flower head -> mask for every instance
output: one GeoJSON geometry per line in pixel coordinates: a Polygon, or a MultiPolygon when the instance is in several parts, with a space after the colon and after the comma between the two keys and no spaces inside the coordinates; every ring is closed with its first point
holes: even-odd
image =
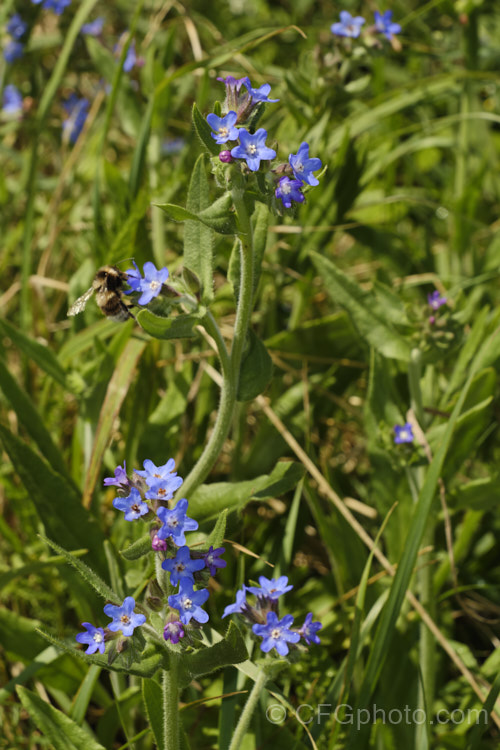
{"type": "Polygon", "coordinates": [[[301,191],[302,181],[298,179],[291,179],[287,176],[280,177],[280,179],[276,188],[275,193],[276,198],[281,199],[284,207],[286,208],[290,208],[293,201],[301,203],[305,201],[305,197],[301,191]]]}
{"type": "Polygon", "coordinates": [[[194,591],[192,582],[186,578],[180,579],[179,589],[179,593],[168,597],[168,602],[169,606],[179,611],[180,615],[179,619],[183,623],[187,625],[192,618],[200,623],[205,623],[210,619],[208,615],[201,607],[209,597],[209,593],[207,589],[203,589],[198,591],[194,591]]]}
{"type": "Polygon", "coordinates": [[[267,612],[267,622],[265,625],[255,624],[252,627],[253,632],[258,636],[264,638],[260,647],[263,652],[268,653],[274,647],[280,656],[286,656],[289,651],[288,643],[297,643],[300,639],[299,633],[289,630],[294,618],[290,615],[285,615],[280,621],[274,611],[267,612]]]}
{"type": "Polygon", "coordinates": [[[235,147],[231,150],[231,156],[235,158],[244,159],[251,171],[258,171],[261,160],[274,159],[276,156],[276,151],[265,146],[265,142],[267,135],[267,131],[260,127],[254,134],[250,134],[244,127],[239,130],[239,138],[240,144],[235,147]]]}
{"type": "Polygon", "coordinates": [[[340,12],[340,22],[334,23],[331,27],[332,33],[339,36],[355,38],[359,37],[361,31],[361,27],[365,22],[365,18],[358,16],[354,17],[347,11],[344,10],[340,12]]]}
{"type": "Polygon", "coordinates": [[[85,653],[90,655],[95,653],[98,649],[102,655],[105,649],[105,636],[103,628],[93,626],[91,623],[83,622],[82,627],[86,628],[86,632],[76,634],[76,641],[82,644],[89,645],[85,653]]]}
{"type": "Polygon", "coordinates": [[[66,7],[70,5],[71,0],[32,0],[32,4],[33,3],[37,5],[42,4],[42,7],[46,10],[53,10],[57,15],[61,15],[66,7]]]}
{"type": "Polygon", "coordinates": [[[257,103],[259,102],[274,103],[279,101],[279,99],[269,99],[268,96],[270,92],[271,88],[270,84],[265,84],[261,85],[258,89],[253,88],[251,85],[250,79],[247,77],[243,79],[243,84],[247,89],[252,98],[252,102],[257,103]]]}
{"type": "Polygon", "coordinates": [[[167,280],[169,276],[168,268],[164,267],[158,271],[152,262],[146,262],[143,267],[144,279],[142,276],[136,263],[133,261],[135,269],[128,269],[124,272],[128,275],[128,282],[132,289],[125,292],[129,293],[141,291],[142,295],[138,300],[138,305],[147,305],[151,300],[159,295],[163,285],[167,280]]]}
{"type": "Polygon", "coordinates": [[[85,98],[79,99],[74,92],[65,103],[62,104],[68,116],[63,122],[63,138],[66,142],[68,139],[71,143],[75,143],[79,136],[83,128],[88,113],[89,101],[85,98]]]}
{"type": "Polygon", "coordinates": [[[268,579],[261,575],[259,578],[260,587],[247,587],[248,591],[260,597],[266,598],[269,600],[276,600],[283,594],[289,591],[293,588],[293,585],[288,585],[288,577],[282,576],[276,579],[268,579]]]}
{"type": "Polygon", "coordinates": [[[298,632],[308,645],[312,644],[310,643],[320,644],[320,639],[316,634],[318,630],[322,628],[322,624],[318,621],[319,622],[312,622],[313,613],[308,613],[305,619],[304,623],[298,632]]]}
{"type": "Polygon", "coordinates": [[[185,545],[185,532],[198,529],[198,522],[186,516],[188,506],[188,502],[185,498],[178,501],[174,509],[170,510],[163,506],[158,509],[157,513],[158,517],[163,523],[157,534],[160,539],[164,539],[171,537],[176,545],[180,547],[185,545]]]}
{"type": "Polygon", "coordinates": [[[179,548],[175,557],[166,559],[162,563],[162,568],[170,572],[170,582],[175,586],[182,580],[186,579],[194,583],[194,577],[193,573],[201,570],[205,567],[205,563],[203,559],[191,559],[189,547],[184,546],[179,548]]]}
{"type": "Polygon", "coordinates": [[[225,548],[221,547],[214,550],[212,545],[210,546],[209,551],[204,554],[204,564],[209,570],[211,576],[215,575],[218,568],[224,568],[227,564],[225,560],[219,559],[221,555],[225,552],[225,548]]]}
{"type": "Polygon", "coordinates": [[[394,430],[395,434],[394,441],[395,444],[408,443],[413,443],[414,437],[411,424],[406,422],[404,426],[396,425],[394,426],[394,430]]]}
{"type": "Polygon", "coordinates": [[[23,56],[24,46],[22,42],[15,40],[10,40],[6,45],[3,50],[3,56],[7,63],[12,63],[23,56]]]}
{"type": "Polygon", "coordinates": [[[103,482],[104,486],[110,486],[114,485],[118,487],[123,490],[128,488],[130,485],[130,481],[126,473],[126,462],[124,461],[123,467],[120,465],[115,468],[114,477],[109,477],[105,478],[103,482]]]}
{"type": "Polygon", "coordinates": [[[437,289],[433,292],[427,295],[428,303],[432,310],[437,310],[443,305],[447,303],[447,298],[443,296],[442,297],[437,289]]]}
{"type": "Polygon", "coordinates": [[[174,472],[175,464],[174,459],[169,459],[165,465],[161,466],[156,466],[151,460],[147,459],[143,462],[144,470],[136,470],[135,473],[145,478],[147,484],[149,489],[145,496],[148,499],[156,499],[166,501],[172,499],[174,492],[183,484],[183,479],[174,472]]]}
{"type": "Polygon", "coordinates": [[[14,39],[19,40],[24,35],[27,30],[28,26],[23,20],[19,14],[15,12],[10,18],[6,25],[6,29],[8,33],[14,39]]]}
{"type": "Polygon", "coordinates": [[[393,10],[387,10],[382,14],[377,11],[374,12],[375,26],[377,32],[383,33],[386,38],[391,41],[394,35],[401,32],[401,28],[400,24],[394,23],[392,21],[393,10]]]}
{"type": "Polygon", "coordinates": [[[230,111],[222,118],[214,114],[209,114],[207,117],[207,121],[213,131],[212,136],[218,144],[222,144],[228,141],[234,141],[238,139],[239,130],[235,126],[237,119],[237,113],[234,111],[230,111]]]}
{"type": "Polygon", "coordinates": [[[246,601],[246,595],[247,587],[243,584],[241,589],[237,591],[236,595],[236,599],[234,603],[225,607],[222,619],[230,614],[243,614],[247,606],[246,601]]]}
{"type": "Polygon", "coordinates": [[[313,186],[317,186],[319,182],[312,172],[322,168],[322,161],[318,158],[309,158],[309,144],[306,142],[302,142],[296,155],[291,153],[289,156],[289,162],[296,179],[313,186]]]}
{"type": "Polygon", "coordinates": [[[3,102],[2,113],[9,116],[16,115],[22,112],[23,98],[21,94],[14,84],[8,84],[3,91],[3,102]]]}
{"type": "Polygon", "coordinates": [[[129,596],[124,599],[123,604],[119,606],[108,604],[104,606],[104,612],[107,616],[112,618],[112,622],[107,626],[112,632],[121,631],[123,635],[127,637],[132,635],[135,628],[143,625],[146,620],[145,615],[134,612],[135,605],[135,601],[133,597],[129,596]]]}
{"type": "Polygon", "coordinates": [[[165,640],[170,640],[174,645],[178,643],[181,638],[183,638],[185,633],[183,625],[179,620],[175,620],[166,623],[163,632],[163,636],[165,640]]]}
{"type": "Polygon", "coordinates": [[[148,513],[150,507],[143,501],[139,492],[136,488],[132,488],[128,497],[116,497],[113,501],[113,505],[116,509],[125,512],[125,521],[133,521],[148,513]]]}
{"type": "Polygon", "coordinates": [[[90,36],[98,37],[102,32],[104,24],[104,17],[99,17],[94,20],[83,25],[80,30],[82,34],[90,36]]]}

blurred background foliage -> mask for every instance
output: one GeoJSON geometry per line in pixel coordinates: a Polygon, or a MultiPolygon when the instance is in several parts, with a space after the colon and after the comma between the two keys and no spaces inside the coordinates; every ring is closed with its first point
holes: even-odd
{"type": "MultiPolygon", "coordinates": [[[[225,93],[216,76],[250,76],[254,87],[268,81],[280,103],[267,109],[262,123],[284,161],[305,140],[325,166],[320,185],[294,215],[272,216],[251,325],[272,354],[275,375],[265,395],[274,412],[373,537],[394,502],[398,502],[380,542],[389,560],[396,562],[402,553],[413,510],[407,471],[427,466],[424,451],[393,445],[393,424],[404,424],[410,403],[406,361],[386,352],[383,332],[375,345],[370,335],[377,323],[423,353],[422,390],[426,437],[434,452],[473,362],[480,362],[443,470],[458,579],[450,571],[442,509],[435,500],[436,537],[431,555],[434,618],[479,682],[496,678],[499,606],[497,424],[499,343],[487,337],[498,329],[499,97],[498,70],[499,8],[494,2],[396,2],[393,18],[402,24],[401,45],[346,43],[329,32],[341,6],[310,0],[270,1],[95,3],[90,17],[106,16],[101,41],[78,33],[69,45],[78,2],[58,16],[28,2],[5,1],[0,11],[0,27],[15,10],[30,24],[23,58],[1,68],[2,84],[15,83],[24,96],[23,119],[2,119],[0,126],[1,335],[0,340],[0,435],[5,453],[0,470],[0,616],[1,748],[46,747],[12,693],[12,679],[33,687],[77,721],[76,695],[85,678],[91,681],[86,720],[105,748],[125,743],[123,722],[136,733],[143,727],[140,686],[104,674],[87,676],[85,664],[53,650],[34,630],[38,623],[72,639],[81,621],[94,619],[102,604],[38,536],[41,530],[70,550],[89,550],[88,561],[106,577],[117,577],[129,591],[145,577],[141,562],[125,562],[116,552],[140,533],[112,510],[113,490],[102,490],[102,480],[120,463],[139,468],[146,457],[159,464],[174,456],[180,475],[186,475],[203,449],[217,410],[218,388],[209,376],[216,357],[202,336],[171,342],[151,340],[130,322],[121,326],[104,319],[93,302],[76,319],[67,319],[67,305],[86,290],[101,264],[154,261],[175,276],[182,269],[183,225],[172,222],[151,203],[185,203],[190,173],[202,147],[190,123],[193,102],[205,116],[225,93]],[[75,145],[62,142],[63,101],[73,92],[91,102],[85,129],[75,145]],[[112,48],[128,29],[145,64],[120,77],[112,48]],[[426,296],[436,288],[449,299],[438,326],[430,324],[426,296]],[[336,279],[319,274],[314,251],[335,262],[336,279]],[[83,511],[82,494],[90,502],[90,513],[83,511]]],[[[286,610],[300,617],[310,610],[323,621],[322,642],[276,680],[293,705],[335,702],[340,696],[339,670],[349,647],[354,614],[353,589],[358,586],[369,552],[310,477],[280,495],[250,502],[231,516],[226,536],[260,556],[256,559],[227,545],[228,566],[219,577],[209,611],[215,627],[240,582],[266,574],[287,574],[294,585],[286,610]]],[[[281,459],[297,459],[283,431],[272,426],[258,402],[240,403],[229,438],[209,482],[243,481],[270,473],[281,459]]],[[[183,717],[193,748],[227,747],[225,731],[239,711],[238,697],[189,707],[189,702],[241,689],[245,683],[234,668],[192,684],[185,692],[183,717]]],[[[386,708],[414,705],[419,683],[418,618],[404,607],[373,700],[386,708]]],[[[233,239],[216,234],[213,311],[228,338],[234,321],[234,301],[228,273],[233,239]]],[[[429,709],[478,707],[473,690],[441,651],[436,651],[436,701],[429,709]]],[[[277,729],[260,712],[247,748],[311,746],[303,728],[293,717],[277,729]]],[[[379,575],[366,588],[366,611],[372,614],[352,677],[351,695],[357,695],[368,655],[375,611],[391,580],[379,575]]],[[[370,747],[408,747],[415,742],[415,726],[373,726],[370,747]]],[[[433,727],[430,747],[468,748],[468,725],[433,727]]],[[[319,747],[343,747],[342,731],[329,720],[309,727],[319,747]]],[[[499,729],[490,727],[475,747],[496,748],[499,729]]],[[[348,11],[370,17],[374,8],[345,3],[348,11]]],[[[148,734],[136,746],[152,747],[148,734]]],[[[211,198],[221,193],[212,179],[211,198]]]]}

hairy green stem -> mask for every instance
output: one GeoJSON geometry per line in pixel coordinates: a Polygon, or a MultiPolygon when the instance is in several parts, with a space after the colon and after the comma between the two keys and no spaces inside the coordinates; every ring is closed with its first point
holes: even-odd
{"type": "Polygon", "coordinates": [[[239,750],[243,743],[243,740],[247,732],[248,726],[262,692],[268,679],[266,673],[261,669],[248,698],[233,735],[230,743],[229,750],[239,750]]]}
{"type": "Polygon", "coordinates": [[[179,711],[178,707],[179,697],[178,675],[179,661],[178,655],[169,651],[170,667],[169,671],[163,671],[162,680],[163,710],[163,729],[164,747],[160,750],[179,750],[180,745],[179,722],[179,711]]]}
{"type": "Polygon", "coordinates": [[[201,321],[206,330],[215,340],[220,358],[223,378],[219,407],[214,428],[201,456],[185,480],[180,491],[183,497],[188,497],[205,479],[217,460],[230,429],[236,404],[239,376],[243,351],[251,314],[253,298],[253,238],[251,222],[244,202],[243,191],[234,189],[232,195],[240,230],[239,236],[240,244],[240,286],[232,346],[229,354],[217,324],[209,311],[201,321]]]}

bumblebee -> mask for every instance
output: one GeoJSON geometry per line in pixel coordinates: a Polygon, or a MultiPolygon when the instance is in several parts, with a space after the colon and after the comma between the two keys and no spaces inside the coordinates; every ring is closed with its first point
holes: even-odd
{"type": "Polygon", "coordinates": [[[124,322],[130,318],[136,317],[130,311],[130,307],[124,302],[122,291],[123,285],[127,280],[127,274],[121,271],[115,266],[103,266],[97,271],[91,287],[80,297],[73,304],[68,311],[68,316],[74,316],[82,312],[85,308],[88,301],[95,292],[97,304],[103,314],[111,320],[118,322],[124,322]]]}

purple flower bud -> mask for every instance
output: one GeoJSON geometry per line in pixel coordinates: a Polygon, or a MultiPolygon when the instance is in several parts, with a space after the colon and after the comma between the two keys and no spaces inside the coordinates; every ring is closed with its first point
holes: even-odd
{"type": "Polygon", "coordinates": [[[219,153],[219,160],[223,163],[230,163],[234,160],[231,154],[231,151],[227,150],[224,150],[219,153]]]}

